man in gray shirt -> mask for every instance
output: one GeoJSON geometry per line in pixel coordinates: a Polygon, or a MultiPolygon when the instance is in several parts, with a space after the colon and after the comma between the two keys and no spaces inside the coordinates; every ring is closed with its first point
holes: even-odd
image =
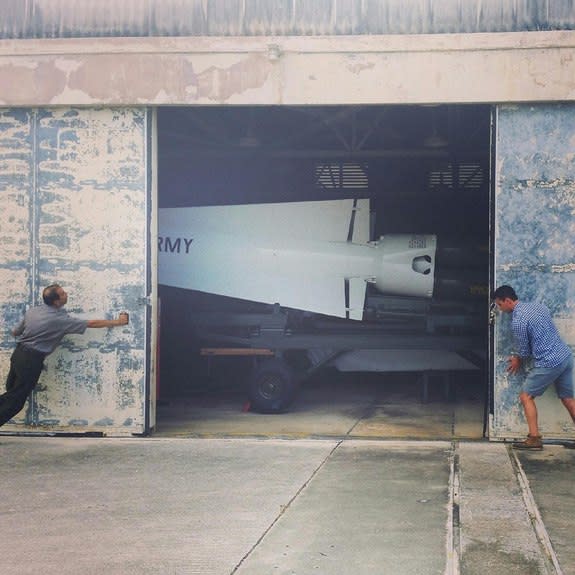
{"type": "Polygon", "coordinates": [[[22,410],[29,395],[39,380],[45,357],[54,351],[66,334],[83,334],[87,328],[107,328],[126,325],[128,321],[128,313],[121,313],[117,319],[109,320],[86,320],[72,317],[62,308],[67,302],[67,294],[59,284],[52,284],[43,290],[43,304],[32,308],[26,313],[22,321],[11,333],[19,340],[10,360],[10,368],[6,382],[6,392],[0,396],[0,427],[22,410]]]}

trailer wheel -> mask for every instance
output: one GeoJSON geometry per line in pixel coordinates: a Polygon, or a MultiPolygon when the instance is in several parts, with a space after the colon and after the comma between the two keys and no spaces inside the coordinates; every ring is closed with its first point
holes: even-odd
{"type": "Polygon", "coordinates": [[[258,412],[263,413],[280,413],[286,411],[293,401],[295,397],[297,389],[297,384],[292,370],[288,364],[282,359],[276,358],[267,361],[263,363],[254,370],[249,383],[249,398],[253,409],[258,412]]]}

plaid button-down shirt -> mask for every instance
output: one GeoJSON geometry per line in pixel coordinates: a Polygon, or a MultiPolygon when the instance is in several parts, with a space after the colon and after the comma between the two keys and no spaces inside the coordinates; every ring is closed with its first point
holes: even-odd
{"type": "Polygon", "coordinates": [[[542,304],[518,301],[513,311],[512,318],[512,328],[517,348],[517,355],[523,358],[534,357],[536,367],[554,368],[567,359],[572,353],[570,347],[561,339],[556,327],[553,322],[548,308],[542,304]]]}

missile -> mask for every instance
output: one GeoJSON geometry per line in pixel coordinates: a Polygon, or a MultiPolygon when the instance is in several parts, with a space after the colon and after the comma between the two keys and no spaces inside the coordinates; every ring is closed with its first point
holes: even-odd
{"type": "Polygon", "coordinates": [[[188,289],[350,319],[362,320],[367,287],[370,283],[383,294],[431,298],[442,280],[435,264],[442,253],[435,235],[403,234],[386,235],[374,241],[370,240],[370,208],[368,198],[320,201],[216,206],[165,208],[159,210],[158,261],[158,281],[162,285],[188,289]]]}

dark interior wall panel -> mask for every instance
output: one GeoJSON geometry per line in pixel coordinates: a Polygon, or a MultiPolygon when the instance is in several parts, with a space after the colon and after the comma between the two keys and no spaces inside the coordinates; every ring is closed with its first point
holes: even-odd
{"type": "MultiPolygon", "coordinates": [[[[18,133],[6,123],[0,133],[0,149],[7,150],[12,146],[21,151],[20,175],[9,178],[1,190],[3,221],[10,221],[12,240],[0,246],[0,262],[9,277],[9,290],[3,320],[2,347],[7,351],[14,346],[9,330],[20,317],[24,307],[39,302],[42,287],[53,282],[59,282],[69,294],[67,310],[84,318],[113,318],[122,310],[130,311],[131,325],[113,329],[88,329],[84,335],[69,336],[46,361],[46,369],[23,417],[26,426],[39,426],[45,430],[100,431],[110,435],[144,432],[147,358],[147,306],[142,305],[148,289],[148,240],[147,111],[131,109],[38,109],[23,114],[18,133]],[[29,246],[17,251],[13,245],[29,246]]],[[[5,112],[3,118],[19,117],[20,112],[5,112]]],[[[7,368],[8,352],[3,357],[3,373],[7,368]]]]}
{"type": "MultiPolygon", "coordinates": [[[[497,285],[508,284],[513,286],[522,300],[542,302],[549,307],[563,337],[571,347],[575,349],[575,253],[573,241],[575,234],[575,104],[556,104],[533,106],[503,106],[498,109],[496,151],[495,281],[497,285]]],[[[520,436],[527,432],[518,399],[522,379],[506,373],[507,359],[513,348],[508,316],[501,315],[497,318],[495,367],[496,371],[494,429],[496,436],[520,436]]],[[[544,435],[572,436],[574,430],[569,416],[555,396],[555,391],[551,388],[538,402],[541,411],[540,422],[544,435]]]]}

